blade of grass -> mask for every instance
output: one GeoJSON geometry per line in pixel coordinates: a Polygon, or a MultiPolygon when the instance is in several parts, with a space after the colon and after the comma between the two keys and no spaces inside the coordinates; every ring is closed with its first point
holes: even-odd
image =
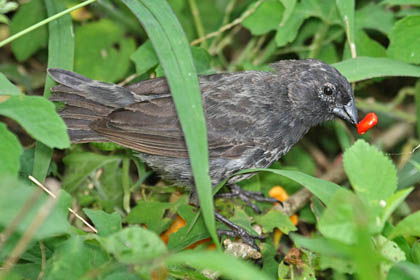
{"type": "MultiPolygon", "coordinates": [[[[63,68],[69,70],[73,70],[74,52],[74,40],[71,16],[67,14],[49,23],[48,64],[48,68],[63,68]]],[[[37,142],[35,148],[34,159],[33,176],[43,183],[47,174],[51,159],[53,150],[40,142],[37,142]]],[[[49,16],[57,14],[64,10],[62,3],[52,0],[44,0],[45,5],[49,16]]],[[[44,91],[44,97],[48,98],[51,95],[50,88],[54,83],[52,79],[47,76],[44,91]]]]}
{"type": "Polygon", "coordinates": [[[90,4],[96,1],[97,0],[88,0],[86,1],[81,3],[54,15],[47,18],[34,25],[19,32],[9,37],[2,41],[0,41],[0,47],[2,47],[7,44],[40,27],[61,17],[72,12],[73,11],[90,4]]]}
{"type": "Polygon", "coordinates": [[[200,201],[200,206],[206,226],[215,244],[220,248],[215,228],[214,209],[210,179],[208,173],[208,154],[206,130],[205,122],[197,76],[188,42],[180,24],[167,2],[162,0],[122,0],[131,10],[136,16],[142,24],[148,35],[155,49],[159,59],[163,67],[170,86],[174,101],[185,137],[198,194],[200,201]]]}

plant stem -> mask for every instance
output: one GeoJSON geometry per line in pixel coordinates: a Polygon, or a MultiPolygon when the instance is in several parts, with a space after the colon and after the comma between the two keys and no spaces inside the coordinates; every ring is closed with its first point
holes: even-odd
{"type": "Polygon", "coordinates": [[[126,213],[130,213],[130,190],[129,177],[129,173],[130,159],[127,157],[125,157],[122,162],[122,182],[124,194],[123,195],[123,207],[126,212],[126,213]]]}
{"type": "MultiPolygon", "coordinates": [[[[204,37],[205,35],[205,33],[203,25],[200,17],[200,13],[197,5],[196,0],[188,0],[191,11],[196,28],[197,32],[198,38],[204,37]]],[[[206,41],[202,41],[201,44],[202,47],[207,48],[207,43],[206,41]]]]}
{"type": "Polygon", "coordinates": [[[32,31],[48,23],[57,19],[58,18],[75,10],[90,4],[96,1],[97,0],[88,0],[86,1],[81,3],[77,5],[63,11],[45,19],[21,31],[11,36],[0,42],[0,47],[2,47],[7,44],[15,40],[32,31]]]}

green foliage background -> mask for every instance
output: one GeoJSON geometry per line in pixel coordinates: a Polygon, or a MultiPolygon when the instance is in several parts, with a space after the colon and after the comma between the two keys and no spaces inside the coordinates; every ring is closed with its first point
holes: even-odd
{"type": "Polygon", "coordinates": [[[355,1],[351,0],[90,0],[44,0],[16,1],[0,0],[0,156],[0,279],[209,279],[211,271],[230,279],[420,279],[419,209],[420,152],[416,151],[420,129],[420,0],[355,1]],[[379,115],[379,125],[361,137],[340,120],[314,129],[280,161],[267,170],[251,170],[259,174],[241,183],[243,189],[267,193],[273,186],[280,185],[291,195],[298,195],[305,187],[314,195],[308,203],[288,212],[278,207],[257,203],[263,212],[257,216],[247,205],[217,198],[214,205],[208,174],[207,141],[197,76],[222,71],[267,70],[270,63],[280,59],[318,58],[333,65],[353,83],[360,116],[372,111],[379,115]],[[159,180],[131,151],[112,144],[92,143],[84,145],[70,145],[65,125],[48,99],[53,81],[45,75],[48,67],[65,68],[102,81],[125,84],[160,76],[168,78],[187,142],[201,205],[201,212],[188,204],[189,190],[159,180]],[[266,239],[260,242],[262,258],[257,266],[253,261],[239,259],[221,252],[215,230],[224,226],[213,221],[214,208],[255,235],[254,225],[259,225],[266,239]],[[29,174],[50,186],[52,177],[61,185],[57,200],[50,198],[28,180],[29,174]],[[170,235],[167,245],[158,237],[167,231],[179,215],[187,225],[170,235]],[[95,234],[78,220],[67,218],[69,206],[91,222],[99,232],[95,234]],[[287,217],[297,211],[300,223],[295,227],[287,217]],[[298,247],[299,257],[291,262],[288,253],[298,247]],[[278,243],[274,233],[278,228],[285,234],[278,243]],[[208,251],[208,244],[216,242],[217,251],[208,251]],[[204,238],[193,250],[187,248],[204,238]],[[71,7],[81,8],[69,14],[71,7]]]}

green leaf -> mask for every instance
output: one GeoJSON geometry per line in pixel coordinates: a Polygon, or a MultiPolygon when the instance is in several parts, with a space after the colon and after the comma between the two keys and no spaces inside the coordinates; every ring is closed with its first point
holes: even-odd
{"type": "MultiPolygon", "coordinates": [[[[60,68],[69,70],[73,70],[74,50],[74,38],[71,17],[69,13],[49,23],[48,50],[48,68],[60,68]]],[[[41,182],[45,180],[50,164],[53,151],[52,149],[39,142],[36,143],[34,164],[32,174],[36,178],[41,182]]],[[[47,9],[48,16],[52,16],[64,10],[65,8],[62,2],[52,0],[43,0],[47,9]]],[[[47,74],[44,87],[44,97],[48,98],[51,94],[50,89],[55,83],[47,74]]]]}
{"type": "Polygon", "coordinates": [[[249,169],[241,171],[235,174],[236,175],[245,173],[262,171],[265,172],[269,172],[283,176],[284,176],[301,184],[307,188],[317,197],[323,202],[327,204],[329,200],[333,197],[336,192],[342,189],[340,186],[334,183],[316,178],[301,172],[288,170],[267,169],[263,168],[257,168],[255,169],[249,169]]]}
{"type": "Polygon", "coordinates": [[[122,228],[122,220],[120,215],[116,212],[109,214],[101,210],[95,210],[87,208],[82,209],[93,223],[94,223],[95,227],[98,231],[98,236],[108,236],[121,230],[122,228]]]}
{"type": "Polygon", "coordinates": [[[109,236],[99,239],[100,242],[108,253],[114,255],[116,259],[123,263],[136,263],[136,264],[144,262],[146,263],[167,253],[166,247],[156,234],[146,229],[135,226],[125,227],[124,229],[109,236]]]}
{"type": "Polygon", "coordinates": [[[357,199],[354,194],[349,191],[345,189],[341,189],[340,191],[336,192],[332,199],[328,202],[327,207],[324,211],[319,221],[318,226],[319,231],[326,237],[343,242],[349,244],[353,243],[356,239],[355,227],[354,222],[354,207],[357,207],[357,199]]]}
{"type": "MultiPolygon", "coordinates": [[[[31,205],[30,199],[33,201],[33,205],[22,214],[26,214],[20,219],[15,231],[21,234],[25,233],[29,225],[33,222],[34,218],[44,203],[50,198],[45,194],[41,194],[38,199],[32,200],[38,196],[34,196],[34,192],[39,191],[23,183],[11,178],[9,179],[3,178],[0,182],[0,188],[1,192],[8,195],[0,196],[0,225],[4,227],[8,226],[17,215],[20,215],[23,208],[31,205]]],[[[66,192],[62,191],[58,194],[58,200],[54,208],[50,210],[48,217],[44,221],[34,236],[35,239],[42,239],[55,236],[62,234],[66,234],[70,233],[70,225],[67,220],[68,212],[68,208],[70,204],[71,198],[66,192]]]]}
{"type": "Polygon", "coordinates": [[[405,261],[404,262],[396,263],[389,272],[387,280],[419,280],[420,278],[420,265],[416,265],[412,263],[405,261]]]}
{"type": "MultiPolygon", "coordinates": [[[[20,95],[21,93],[20,89],[10,82],[3,73],[0,73],[0,95],[4,95],[8,96],[15,95],[20,95]]],[[[0,98],[0,102],[5,99],[0,98]]]]}
{"type": "Polygon", "coordinates": [[[116,156],[102,155],[93,153],[83,152],[73,152],[64,158],[64,162],[67,167],[65,176],[63,179],[62,184],[62,188],[70,192],[70,193],[76,190],[79,186],[88,176],[91,173],[97,169],[109,163],[122,160],[116,156]]]}
{"type": "Polygon", "coordinates": [[[11,118],[18,122],[32,137],[48,146],[52,148],[57,148],[61,149],[69,147],[70,143],[64,122],[56,113],[54,104],[42,97],[20,95],[22,96],[12,96],[5,101],[0,103],[0,114],[11,118]]]}
{"type": "Polygon", "coordinates": [[[392,11],[374,3],[371,2],[356,11],[355,20],[357,30],[358,29],[370,29],[377,30],[385,34],[389,34],[394,26],[395,20],[394,15],[392,11]]]}
{"type": "Polygon", "coordinates": [[[375,147],[371,146],[363,140],[358,140],[353,146],[346,150],[343,156],[343,165],[352,186],[359,196],[366,201],[375,206],[379,206],[381,200],[387,200],[395,192],[397,185],[397,174],[396,169],[391,160],[375,147]]]}
{"type": "Polygon", "coordinates": [[[351,82],[355,82],[359,81],[378,77],[393,76],[397,76],[420,77],[420,66],[416,66],[412,65],[399,61],[387,58],[358,57],[358,58],[346,60],[332,65],[351,82]]]}
{"type": "Polygon", "coordinates": [[[285,9],[283,15],[282,22],[281,20],[280,26],[283,26],[284,24],[289,18],[292,14],[295,8],[297,1],[298,0],[280,0],[283,5],[285,9]]]}
{"type": "Polygon", "coordinates": [[[420,7],[420,0],[385,0],[380,3],[384,5],[386,4],[391,5],[419,5],[420,7]]]}
{"type": "MultiPolygon", "coordinates": [[[[363,30],[359,29],[356,32],[355,43],[356,41],[357,51],[357,55],[359,56],[374,57],[387,57],[386,50],[381,44],[374,40],[369,37],[363,30]]],[[[346,45],[344,50],[343,59],[347,59],[351,58],[351,56],[350,49],[348,45],[346,45]]]]}
{"type": "Polygon", "coordinates": [[[143,25],[153,45],[165,72],[170,87],[186,141],[195,183],[200,203],[200,208],[203,215],[206,226],[216,246],[220,247],[216,232],[214,216],[214,207],[212,197],[212,192],[209,174],[207,135],[199,85],[189,45],[186,36],[173,12],[165,0],[122,0],[132,11],[143,25]]]}
{"type": "Polygon", "coordinates": [[[420,15],[412,15],[404,18],[396,23],[389,37],[390,43],[387,50],[388,56],[400,60],[410,63],[414,63],[419,64],[420,62],[420,15]]]}
{"type": "Polygon", "coordinates": [[[136,74],[141,75],[145,73],[157,65],[158,65],[159,61],[153,48],[152,43],[148,40],[139,47],[130,57],[136,66],[136,74]]]}
{"type": "Polygon", "coordinates": [[[0,123],[0,144],[1,142],[0,149],[0,177],[5,176],[11,176],[16,177],[18,174],[20,165],[19,158],[23,151],[22,147],[17,137],[7,129],[7,127],[4,123],[0,123]]]}
{"type": "Polygon", "coordinates": [[[419,263],[420,265],[420,242],[418,239],[413,245],[410,251],[410,256],[413,262],[414,263],[418,265],[419,263]]]}
{"type": "Polygon", "coordinates": [[[386,205],[382,213],[381,222],[382,220],[382,225],[385,223],[394,211],[405,199],[412,191],[413,189],[412,187],[410,188],[404,189],[399,191],[395,193],[386,200],[386,205]]]}
{"type": "Polygon", "coordinates": [[[412,236],[416,236],[416,237],[420,236],[420,225],[419,221],[420,217],[420,211],[418,211],[406,217],[401,221],[398,224],[392,231],[388,239],[392,239],[398,236],[404,236],[402,235],[412,236]]]}
{"type": "Polygon", "coordinates": [[[262,226],[265,233],[269,232],[273,232],[274,228],[279,228],[283,233],[287,234],[291,231],[295,231],[297,229],[296,228],[290,220],[288,216],[284,214],[280,211],[273,209],[263,215],[260,215],[255,217],[256,222],[262,226]]]}
{"type": "Polygon", "coordinates": [[[382,262],[380,266],[381,273],[385,276],[387,276],[389,271],[394,263],[399,263],[397,262],[405,261],[406,259],[405,253],[400,249],[396,243],[388,239],[381,235],[379,235],[374,239],[375,247],[378,248],[380,253],[384,258],[388,260],[388,262],[382,262]]]}
{"type": "Polygon", "coordinates": [[[350,44],[354,44],[355,42],[355,0],[336,0],[336,5],[339,12],[340,13],[342,22],[347,34],[347,39],[349,44],[346,44],[347,47],[350,44]]]}
{"type": "Polygon", "coordinates": [[[135,50],[135,41],[131,38],[124,38],[124,29],[119,25],[107,19],[101,19],[101,20],[83,25],[75,30],[75,63],[74,67],[75,71],[90,78],[103,81],[114,82],[124,78],[130,66],[130,57],[135,50]],[[119,51],[114,47],[116,44],[119,48],[119,51]]]}
{"type": "Polygon", "coordinates": [[[350,258],[351,254],[352,246],[335,240],[329,239],[322,237],[313,237],[309,238],[293,233],[289,235],[294,242],[295,242],[296,246],[305,248],[322,255],[327,256],[339,258],[346,259],[350,258]]]}
{"type": "Polygon", "coordinates": [[[126,222],[130,224],[146,224],[147,228],[159,234],[168,228],[172,220],[166,217],[164,217],[164,213],[169,209],[173,207],[172,203],[159,202],[153,201],[139,201],[137,204],[126,217],[126,222]]]}
{"type": "Polygon", "coordinates": [[[201,214],[196,221],[197,212],[196,208],[186,204],[182,204],[178,209],[178,213],[186,222],[186,226],[182,227],[176,232],[171,234],[167,245],[168,249],[177,251],[181,250],[198,241],[209,237],[208,233],[205,226],[202,215],[201,214]]]}
{"type": "Polygon", "coordinates": [[[292,13],[287,20],[278,26],[277,32],[275,37],[275,41],[278,47],[282,47],[291,42],[295,39],[302,24],[307,17],[302,10],[301,4],[297,4],[295,8],[292,13]]]}
{"type": "MultiPolygon", "coordinates": [[[[242,23],[243,26],[250,30],[253,35],[261,35],[266,33],[272,30],[276,30],[282,20],[284,9],[285,11],[283,4],[278,0],[267,0],[260,4],[257,8],[254,13],[247,17],[242,23]]],[[[251,8],[252,7],[255,3],[251,4],[251,8]]]]}
{"type": "MultiPolygon", "coordinates": [[[[27,59],[40,49],[47,46],[47,38],[48,34],[46,25],[41,27],[13,41],[11,45],[12,50],[18,61],[21,62],[27,59]]],[[[32,0],[22,5],[13,17],[10,26],[10,31],[12,35],[42,20],[46,17],[45,9],[42,0],[32,0]]]]}
{"type": "Polygon", "coordinates": [[[185,251],[171,256],[165,261],[169,265],[187,265],[201,270],[206,269],[219,272],[222,275],[230,279],[246,280],[251,279],[267,280],[271,278],[250,264],[246,263],[239,259],[223,253],[215,252],[191,251],[185,251]]]}
{"type": "Polygon", "coordinates": [[[46,271],[44,278],[48,280],[60,279],[64,280],[83,279],[82,277],[87,275],[89,271],[96,269],[108,261],[108,258],[104,252],[97,246],[84,241],[83,237],[75,235],[70,238],[58,246],[54,252],[53,256],[47,261],[46,271]]]}

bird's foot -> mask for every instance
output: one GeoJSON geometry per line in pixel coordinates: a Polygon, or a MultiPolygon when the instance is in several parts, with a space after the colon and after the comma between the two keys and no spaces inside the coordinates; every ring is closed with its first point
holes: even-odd
{"type": "Polygon", "coordinates": [[[281,205],[281,202],[274,198],[265,197],[262,193],[258,192],[247,191],[242,189],[237,185],[235,184],[231,184],[233,185],[229,185],[231,192],[229,193],[225,193],[217,194],[216,197],[225,198],[238,198],[245,202],[245,203],[253,209],[255,213],[259,214],[262,212],[261,211],[257,205],[250,200],[261,202],[276,203],[280,203],[281,205]]]}
{"type": "Polygon", "coordinates": [[[260,250],[255,241],[258,240],[265,240],[265,237],[261,236],[252,235],[249,233],[243,228],[237,225],[222,215],[216,212],[215,213],[215,218],[230,228],[232,230],[217,230],[217,234],[219,235],[219,239],[222,235],[226,235],[226,236],[239,238],[246,244],[247,244],[259,252],[260,252],[260,250]]]}

